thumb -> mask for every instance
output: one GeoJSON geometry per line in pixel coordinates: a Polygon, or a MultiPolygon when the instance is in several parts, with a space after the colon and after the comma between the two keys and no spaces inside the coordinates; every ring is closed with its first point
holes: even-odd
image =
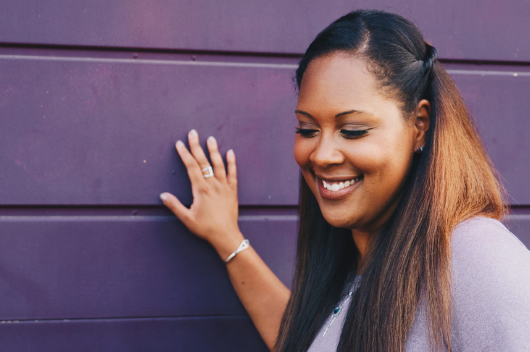
{"type": "Polygon", "coordinates": [[[160,198],[167,207],[189,228],[192,223],[192,217],[191,210],[186,207],[179,201],[177,197],[167,192],[163,192],[165,193],[160,194],[160,198]]]}

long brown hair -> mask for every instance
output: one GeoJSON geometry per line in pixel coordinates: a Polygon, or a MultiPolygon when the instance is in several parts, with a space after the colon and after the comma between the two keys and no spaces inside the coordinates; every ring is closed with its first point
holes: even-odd
{"type": "MultiPolygon", "coordinates": [[[[308,48],[297,69],[296,80],[299,89],[306,68],[313,59],[337,51],[346,52],[364,58],[382,90],[400,101],[404,118],[410,118],[420,99],[428,99],[431,104],[430,124],[423,153],[414,156],[404,193],[395,211],[372,242],[363,263],[363,272],[360,285],[352,298],[337,351],[404,351],[407,334],[414,320],[417,309],[422,299],[427,309],[431,350],[451,349],[451,299],[450,240],[453,229],[460,221],[479,215],[499,219],[505,214],[503,189],[477,132],[469,112],[453,80],[437,60],[437,50],[428,44],[414,24],[399,15],[377,10],[359,10],[341,17],[321,32],[308,48]]],[[[339,298],[349,271],[356,267],[359,254],[352,240],[351,230],[332,227],[323,217],[316,199],[304,179],[300,176],[299,228],[296,264],[291,297],[283,317],[275,351],[306,351],[339,298]]]]}

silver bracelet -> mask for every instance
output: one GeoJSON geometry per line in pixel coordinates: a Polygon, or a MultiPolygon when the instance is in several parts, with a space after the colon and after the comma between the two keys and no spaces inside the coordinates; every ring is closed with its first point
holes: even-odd
{"type": "Polygon", "coordinates": [[[224,262],[227,263],[235,257],[237,253],[238,253],[248,248],[249,248],[249,241],[250,240],[246,239],[242,241],[239,246],[224,262]]]}

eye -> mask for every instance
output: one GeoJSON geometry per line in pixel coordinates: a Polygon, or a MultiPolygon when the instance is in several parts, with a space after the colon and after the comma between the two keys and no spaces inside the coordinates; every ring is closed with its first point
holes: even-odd
{"type": "Polygon", "coordinates": [[[304,137],[305,137],[309,138],[314,137],[315,133],[319,131],[318,130],[308,129],[303,129],[296,127],[296,131],[295,132],[302,135],[304,137]]]}
{"type": "MultiPolygon", "coordinates": [[[[344,138],[353,139],[359,137],[367,133],[369,131],[367,130],[341,130],[340,132],[346,137],[344,138]]],[[[319,132],[318,130],[310,129],[304,129],[297,127],[295,132],[302,135],[303,137],[310,138],[314,137],[317,132],[319,132]]]]}
{"type": "Polygon", "coordinates": [[[363,135],[367,133],[369,131],[367,130],[341,130],[341,133],[347,138],[355,138],[363,135]]]}

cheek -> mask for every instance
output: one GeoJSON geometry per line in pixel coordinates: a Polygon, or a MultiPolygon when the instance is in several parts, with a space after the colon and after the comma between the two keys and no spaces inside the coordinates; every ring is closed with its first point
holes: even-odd
{"type": "Polygon", "coordinates": [[[386,148],[377,143],[367,142],[369,141],[364,141],[343,147],[343,150],[346,158],[353,167],[358,171],[362,173],[366,176],[374,175],[381,171],[383,166],[388,162],[386,148]]]}
{"type": "Polygon", "coordinates": [[[316,198],[318,195],[318,190],[314,184],[313,174],[310,170],[310,158],[313,148],[312,141],[302,137],[298,136],[295,140],[294,153],[294,157],[301,170],[303,176],[311,191],[316,198]]]}
{"type": "Polygon", "coordinates": [[[294,156],[295,160],[300,167],[303,168],[307,166],[312,149],[312,145],[311,141],[306,138],[301,137],[296,135],[294,146],[294,156]]]}
{"type": "Polygon", "coordinates": [[[389,196],[399,189],[405,179],[412,160],[412,153],[410,156],[406,147],[398,144],[394,144],[372,149],[372,153],[367,154],[362,160],[362,164],[365,174],[365,182],[370,191],[378,194],[382,193],[389,196]]]}
{"type": "Polygon", "coordinates": [[[366,140],[366,143],[358,143],[352,151],[347,157],[352,165],[365,175],[364,183],[369,188],[365,191],[372,193],[379,193],[379,191],[390,192],[389,188],[394,188],[399,184],[405,176],[411,161],[412,155],[408,156],[408,150],[402,141],[387,136],[376,139],[366,140]]]}

